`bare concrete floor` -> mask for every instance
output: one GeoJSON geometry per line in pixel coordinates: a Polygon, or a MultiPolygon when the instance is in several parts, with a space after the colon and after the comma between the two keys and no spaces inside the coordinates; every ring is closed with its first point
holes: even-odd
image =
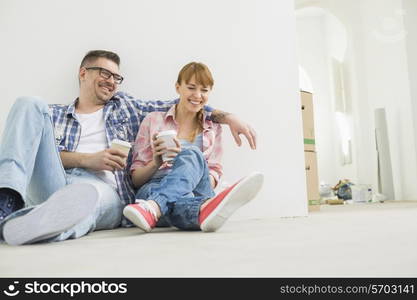
{"type": "Polygon", "coordinates": [[[134,228],[95,232],[81,239],[49,244],[41,244],[15,247],[0,244],[0,277],[417,277],[417,202],[388,202],[379,204],[323,205],[321,211],[312,213],[308,217],[237,220],[231,218],[217,233],[188,232],[159,228],[151,233],[145,234],[134,228]]]}

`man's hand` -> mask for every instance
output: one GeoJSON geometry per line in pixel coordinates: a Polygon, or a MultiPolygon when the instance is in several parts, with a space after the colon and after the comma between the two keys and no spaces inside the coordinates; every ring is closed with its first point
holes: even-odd
{"type": "Polygon", "coordinates": [[[112,171],[119,170],[123,170],[126,166],[126,160],[127,156],[121,151],[117,149],[113,149],[109,148],[99,152],[93,153],[86,153],[83,158],[82,165],[89,169],[97,171],[105,170],[112,171]]]}
{"type": "Polygon", "coordinates": [[[242,143],[241,140],[240,135],[243,134],[246,138],[248,141],[251,148],[251,149],[255,150],[256,148],[256,133],[254,129],[248,124],[242,121],[237,117],[231,114],[230,114],[226,116],[226,119],[228,119],[227,123],[229,126],[236,143],[239,147],[240,147],[242,143]]]}
{"type": "Polygon", "coordinates": [[[228,124],[230,128],[232,134],[235,140],[236,144],[240,147],[242,143],[240,137],[241,133],[245,136],[249,143],[250,147],[254,150],[256,149],[256,133],[254,129],[248,124],[242,121],[236,116],[232,114],[218,110],[212,111],[212,121],[222,124],[228,124]]]}

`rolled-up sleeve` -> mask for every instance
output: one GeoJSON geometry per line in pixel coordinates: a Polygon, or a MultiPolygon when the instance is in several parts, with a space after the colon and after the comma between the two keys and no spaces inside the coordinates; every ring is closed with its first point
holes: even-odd
{"type": "Polygon", "coordinates": [[[137,168],[146,166],[153,158],[153,153],[150,132],[150,123],[151,115],[148,115],[142,122],[133,147],[132,165],[130,171],[133,172],[137,168]]]}
{"type": "Polygon", "coordinates": [[[223,155],[222,140],[222,128],[220,124],[214,123],[213,124],[213,128],[215,136],[214,142],[213,144],[213,148],[210,154],[208,155],[207,159],[209,170],[210,175],[212,175],[215,180],[217,185],[220,180],[220,179],[223,174],[223,167],[221,163],[222,155],[223,155]]]}

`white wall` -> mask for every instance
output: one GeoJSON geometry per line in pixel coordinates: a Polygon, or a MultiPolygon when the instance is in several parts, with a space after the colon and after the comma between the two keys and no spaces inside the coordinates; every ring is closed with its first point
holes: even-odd
{"type": "Polygon", "coordinates": [[[314,117],[316,141],[316,149],[318,162],[319,180],[324,183],[334,186],[340,179],[349,178],[353,182],[357,182],[355,158],[352,164],[348,165],[342,165],[340,157],[341,153],[340,144],[340,136],[335,117],[335,100],[332,82],[332,58],[343,59],[346,51],[346,42],[343,38],[346,34],[337,25],[331,16],[325,11],[319,8],[305,8],[297,12],[297,52],[299,63],[307,72],[312,82],[313,88],[314,117]]]}
{"type": "Polygon", "coordinates": [[[406,35],[406,43],[407,57],[409,76],[409,82],[411,91],[411,99],[412,113],[414,125],[414,140],[417,141],[417,75],[417,1],[413,0],[403,0],[403,6],[404,20],[406,35]]]}
{"type": "MultiPolygon", "coordinates": [[[[417,179],[416,156],[411,108],[410,87],[408,76],[407,56],[405,47],[404,30],[401,16],[402,4],[400,0],[385,1],[384,6],[380,5],[380,1],[368,0],[361,3],[360,9],[363,22],[362,40],[364,44],[364,55],[366,60],[362,66],[367,74],[367,95],[372,115],[375,108],[385,107],[387,115],[387,123],[390,145],[394,187],[396,199],[412,200],[417,198],[417,188],[415,184],[417,179]]],[[[374,141],[372,132],[368,131],[370,140],[374,141]]],[[[369,148],[374,144],[368,143],[369,148]]],[[[369,116],[372,121],[374,116],[369,116]]]]}
{"type": "Polygon", "coordinates": [[[314,119],[319,176],[319,180],[334,185],[337,177],[336,171],[334,166],[337,162],[337,146],[334,141],[334,130],[335,126],[332,110],[333,108],[331,95],[330,76],[327,66],[327,42],[323,31],[325,19],[324,15],[319,16],[313,16],[297,17],[297,52],[300,65],[305,69],[312,81],[313,89],[313,99],[314,119]]]}
{"type": "MultiPolygon", "coordinates": [[[[374,128],[374,109],[382,107],[386,107],[388,132],[390,143],[395,195],[397,200],[408,200],[417,199],[417,185],[416,148],[415,143],[416,135],[413,125],[415,121],[416,109],[411,103],[411,89],[415,90],[414,84],[410,82],[408,70],[413,68],[407,57],[406,43],[404,33],[409,29],[403,27],[403,6],[401,0],[355,0],[343,1],[324,0],[320,1],[303,1],[304,5],[315,5],[325,8],[341,20],[347,28],[349,41],[346,57],[351,75],[352,97],[352,102],[355,124],[355,153],[357,164],[357,178],[360,183],[372,183],[376,189],[376,158],[374,128]]],[[[414,48],[409,48],[408,53],[415,53],[414,48]]]]}
{"type": "Polygon", "coordinates": [[[15,98],[21,95],[39,95],[51,103],[69,103],[77,97],[77,71],[81,58],[90,49],[108,49],[119,53],[122,59],[121,68],[126,80],[121,88],[142,99],[169,99],[175,97],[174,82],[180,67],[192,60],[203,61],[210,67],[215,78],[215,89],[210,103],[215,107],[234,112],[254,126],[258,133],[258,151],[251,151],[245,142],[241,149],[236,148],[227,127],[224,135],[226,140],[225,169],[225,181],[232,182],[254,170],[263,171],[266,177],[265,186],[257,199],[237,213],[236,217],[253,216],[294,216],[306,214],[306,193],[300,105],[297,78],[297,64],[295,54],[295,28],[293,0],[278,1],[270,0],[197,1],[187,0],[121,1],[117,2],[105,0],[81,1],[65,1],[41,0],[37,1],[3,0],[0,4],[0,28],[2,67],[0,74],[2,102],[0,116],[0,129],[4,129],[5,117],[15,98]]]}

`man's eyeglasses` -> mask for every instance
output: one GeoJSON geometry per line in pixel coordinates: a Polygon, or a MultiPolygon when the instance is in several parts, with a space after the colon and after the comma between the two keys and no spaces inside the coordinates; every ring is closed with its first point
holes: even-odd
{"type": "Polygon", "coordinates": [[[110,79],[113,75],[114,80],[116,84],[121,84],[124,78],[121,76],[117,74],[113,73],[108,70],[104,68],[98,67],[87,67],[86,70],[97,70],[99,71],[99,75],[105,79],[110,79]]]}

